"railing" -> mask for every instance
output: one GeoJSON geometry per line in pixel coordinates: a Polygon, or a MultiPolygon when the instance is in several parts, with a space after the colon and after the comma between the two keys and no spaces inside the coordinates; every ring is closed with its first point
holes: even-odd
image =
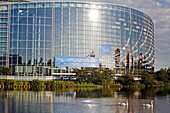
{"type": "Polygon", "coordinates": [[[16,80],[29,80],[27,81],[36,79],[43,80],[56,80],[69,81],[67,80],[71,81],[69,80],[74,81],[76,80],[76,77],[74,76],[70,77],[70,76],[65,75],[61,77],[57,76],[14,76],[10,75],[12,76],[7,75],[9,76],[0,75],[0,79],[16,80]]]}
{"type": "Polygon", "coordinates": [[[58,77],[52,76],[0,76],[0,79],[4,79],[15,80],[32,80],[36,79],[43,80],[53,80],[57,78],[58,77]]]}

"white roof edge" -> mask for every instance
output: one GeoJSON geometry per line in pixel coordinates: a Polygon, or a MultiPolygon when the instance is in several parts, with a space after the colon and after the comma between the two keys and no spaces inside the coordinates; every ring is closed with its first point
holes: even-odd
{"type": "Polygon", "coordinates": [[[34,0],[36,1],[32,0],[25,0],[28,2],[9,2],[7,3],[13,4],[18,3],[22,4],[23,3],[30,3],[45,2],[68,2],[83,3],[92,3],[99,4],[110,5],[114,5],[123,7],[127,7],[127,8],[136,10],[141,12],[149,17],[153,23],[154,24],[153,20],[152,19],[149,15],[138,9],[133,7],[127,6],[122,4],[118,4],[109,2],[95,1],[91,0],[92,1],[84,1],[78,0],[76,1],[72,0],[74,1],[70,0],[49,0],[51,1],[43,0],[34,0]]]}

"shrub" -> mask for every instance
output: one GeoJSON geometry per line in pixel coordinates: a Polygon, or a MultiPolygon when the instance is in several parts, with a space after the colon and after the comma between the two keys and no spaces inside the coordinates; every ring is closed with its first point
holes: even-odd
{"type": "Polygon", "coordinates": [[[153,75],[148,73],[149,72],[142,72],[141,76],[142,75],[141,79],[142,77],[142,81],[146,86],[153,85],[154,85],[154,80],[153,75]]]}
{"type": "Polygon", "coordinates": [[[24,82],[26,83],[23,85],[28,86],[31,84],[29,82],[24,82]]]}
{"type": "Polygon", "coordinates": [[[115,80],[112,79],[109,84],[109,86],[115,86],[115,80]]]}
{"type": "Polygon", "coordinates": [[[134,76],[133,76],[129,74],[126,75],[118,78],[119,83],[124,86],[133,86],[137,83],[134,83],[137,81],[134,80],[134,76]]]}
{"type": "Polygon", "coordinates": [[[0,85],[4,85],[5,80],[1,79],[0,80],[0,85]]]}
{"type": "Polygon", "coordinates": [[[71,81],[68,83],[69,88],[70,87],[74,87],[75,85],[75,83],[71,81]]]}
{"type": "Polygon", "coordinates": [[[31,85],[35,87],[36,86],[40,86],[40,83],[41,81],[37,79],[36,79],[34,80],[33,80],[31,85]]]}
{"type": "Polygon", "coordinates": [[[19,82],[19,85],[22,86],[23,86],[23,82],[19,82]]]}
{"type": "Polygon", "coordinates": [[[56,81],[52,80],[54,81],[51,81],[50,85],[51,87],[55,87],[56,85],[56,81]]]}
{"type": "Polygon", "coordinates": [[[56,85],[57,87],[61,87],[62,86],[61,81],[56,81],[56,85]]]}
{"type": "Polygon", "coordinates": [[[165,85],[163,81],[158,81],[158,85],[163,86],[165,85]]]}
{"type": "Polygon", "coordinates": [[[12,80],[7,81],[10,83],[8,84],[13,86],[14,85],[14,81],[12,80]]]}
{"type": "Polygon", "coordinates": [[[132,86],[140,86],[140,82],[138,81],[136,81],[132,83],[132,86]]]}
{"type": "Polygon", "coordinates": [[[51,85],[51,81],[45,81],[44,85],[47,87],[50,87],[51,85]]]}
{"type": "Polygon", "coordinates": [[[14,79],[14,86],[18,85],[17,84],[17,83],[14,79]]]}

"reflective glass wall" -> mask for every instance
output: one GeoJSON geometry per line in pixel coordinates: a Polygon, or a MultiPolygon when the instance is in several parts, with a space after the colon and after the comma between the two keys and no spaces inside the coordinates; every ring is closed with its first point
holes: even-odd
{"type": "Polygon", "coordinates": [[[5,66],[7,65],[8,67],[8,41],[9,33],[8,35],[9,31],[9,25],[8,23],[9,19],[8,14],[9,16],[8,11],[8,5],[2,4],[4,5],[0,5],[0,64],[1,66],[5,66]]]}
{"type": "MultiPolygon", "coordinates": [[[[55,56],[82,56],[84,57],[94,55],[99,58],[101,64],[103,68],[115,69],[117,74],[122,74],[126,73],[130,71],[134,73],[140,70],[153,70],[154,66],[154,26],[152,21],[150,17],[143,13],[137,10],[130,8],[111,4],[91,3],[67,2],[31,2],[27,3],[18,3],[8,4],[7,7],[8,10],[2,10],[1,12],[7,11],[7,17],[0,16],[2,26],[6,25],[10,27],[10,28],[5,29],[9,32],[9,36],[4,34],[5,27],[0,28],[1,41],[4,37],[9,38],[9,54],[4,47],[2,41],[0,43],[1,48],[0,53],[2,53],[4,49],[8,54],[5,53],[1,55],[2,59],[0,62],[6,61],[7,64],[13,69],[13,73],[17,73],[24,74],[26,73],[31,74],[38,73],[44,75],[51,75],[51,68],[54,68],[55,56]],[[3,55],[7,55],[9,58],[5,61],[3,55]],[[8,18],[8,20],[3,20],[4,18],[8,18]]],[[[2,13],[3,15],[6,13],[2,13]]]]}

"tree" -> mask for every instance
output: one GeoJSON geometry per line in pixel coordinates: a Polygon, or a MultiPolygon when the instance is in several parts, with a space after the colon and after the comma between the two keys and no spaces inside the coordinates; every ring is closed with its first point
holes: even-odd
{"type": "Polygon", "coordinates": [[[167,70],[166,74],[168,78],[169,83],[170,81],[170,66],[167,70]]]}
{"type": "Polygon", "coordinates": [[[168,74],[167,73],[169,69],[167,71],[164,69],[160,69],[160,70],[156,72],[156,77],[157,81],[162,81],[166,83],[168,82],[168,74]]]}
{"type": "Polygon", "coordinates": [[[126,86],[131,86],[135,85],[136,81],[134,79],[134,75],[133,77],[131,73],[128,73],[124,76],[122,76],[118,78],[118,82],[119,81],[121,85],[126,86]]]}
{"type": "Polygon", "coordinates": [[[143,82],[146,86],[150,85],[154,85],[154,79],[153,75],[148,73],[149,72],[144,71],[146,72],[143,72],[141,73],[142,77],[141,77],[143,82]]]}
{"type": "Polygon", "coordinates": [[[2,66],[2,71],[0,72],[4,75],[6,75],[6,79],[7,79],[7,75],[13,74],[12,73],[11,68],[10,67],[2,66]]]}
{"type": "Polygon", "coordinates": [[[37,87],[35,86],[40,86],[41,82],[40,80],[36,79],[35,78],[32,82],[32,86],[37,87]]]}
{"type": "Polygon", "coordinates": [[[88,82],[87,81],[88,77],[87,79],[88,75],[86,71],[82,69],[83,70],[75,69],[74,72],[75,72],[77,76],[76,81],[80,83],[88,82]]]}
{"type": "Polygon", "coordinates": [[[80,69],[75,69],[74,72],[75,72],[77,76],[76,81],[80,83],[92,83],[98,85],[108,85],[110,83],[111,79],[111,74],[112,74],[111,70],[104,70],[92,68],[85,68],[87,69],[78,70],[80,69]]]}

